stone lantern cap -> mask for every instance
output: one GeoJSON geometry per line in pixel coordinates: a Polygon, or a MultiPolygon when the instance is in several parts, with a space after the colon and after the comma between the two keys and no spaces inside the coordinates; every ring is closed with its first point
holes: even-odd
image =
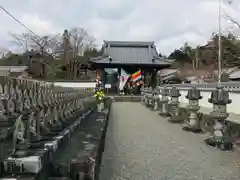
{"type": "Polygon", "coordinates": [[[201,93],[200,90],[195,87],[192,87],[188,92],[186,96],[187,99],[192,100],[197,100],[202,99],[201,93]]]}
{"type": "Polygon", "coordinates": [[[165,85],[164,87],[161,91],[161,94],[164,96],[168,96],[169,94],[169,90],[165,85]]]}
{"type": "Polygon", "coordinates": [[[233,100],[229,99],[229,92],[225,90],[224,89],[223,87],[219,86],[217,86],[216,90],[215,90],[211,93],[211,97],[208,100],[208,102],[213,104],[220,105],[226,105],[231,103],[232,101],[233,100]]]}
{"type": "Polygon", "coordinates": [[[181,96],[180,91],[179,93],[179,89],[177,89],[174,85],[170,90],[170,97],[177,97],[177,98],[181,96]]]}

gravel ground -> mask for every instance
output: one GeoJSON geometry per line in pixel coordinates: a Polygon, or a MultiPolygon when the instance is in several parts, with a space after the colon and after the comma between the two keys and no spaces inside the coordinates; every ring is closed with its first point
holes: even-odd
{"type": "Polygon", "coordinates": [[[100,180],[240,180],[240,156],[239,151],[229,152],[225,152],[205,145],[203,141],[206,135],[202,134],[195,134],[188,132],[182,131],[180,125],[168,123],[164,118],[159,116],[157,112],[153,112],[139,103],[123,102],[113,104],[108,129],[100,176],[100,180]]]}

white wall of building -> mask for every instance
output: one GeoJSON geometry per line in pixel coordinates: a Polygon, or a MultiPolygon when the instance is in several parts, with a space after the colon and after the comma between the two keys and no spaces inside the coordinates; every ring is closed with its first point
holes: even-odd
{"type": "Polygon", "coordinates": [[[96,86],[96,82],[54,82],[54,85],[57,86],[65,87],[78,88],[95,88],[96,86]]]}

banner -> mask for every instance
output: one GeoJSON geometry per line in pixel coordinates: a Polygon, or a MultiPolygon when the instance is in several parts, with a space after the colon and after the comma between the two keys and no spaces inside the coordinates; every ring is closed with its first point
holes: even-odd
{"type": "Polygon", "coordinates": [[[122,68],[121,70],[121,74],[119,78],[119,90],[123,90],[123,89],[125,85],[128,80],[129,76],[129,74],[127,74],[122,68]]]}
{"type": "Polygon", "coordinates": [[[139,71],[138,71],[131,75],[131,81],[134,82],[138,81],[138,80],[142,79],[142,73],[140,69],[139,71]]]}

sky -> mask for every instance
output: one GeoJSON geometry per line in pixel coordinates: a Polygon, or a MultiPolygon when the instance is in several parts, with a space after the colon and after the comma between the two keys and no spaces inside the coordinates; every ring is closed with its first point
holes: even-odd
{"type": "MultiPolygon", "coordinates": [[[[101,47],[103,40],[130,41],[155,41],[158,51],[165,55],[169,55],[173,50],[180,47],[186,42],[193,46],[200,45],[204,45],[211,36],[214,31],[216,32],[218,28],[218,0],[100,0],[20,0],[1,0],[0,4],[23,23],[33,31],[40,35],[46,35],[56,33],[61,33],[64,29],[68,29],[74,27],[78,27],[85,28],[89,33],[95,37],[97,45],[101,47]]],[[[4,49],[12,49],[16,48],[9,33],[20,33],[28,31],[20,25],[0,9],[0,51],[4,49]]],[[[223,31],[234,31],[237,35],[240,34],[235,26],[225,18],[226,13],[240,22],[240,0],[232,0],[230,5],[227,0],[222,0],[222,14],[221,22],[223,31]]]]}

